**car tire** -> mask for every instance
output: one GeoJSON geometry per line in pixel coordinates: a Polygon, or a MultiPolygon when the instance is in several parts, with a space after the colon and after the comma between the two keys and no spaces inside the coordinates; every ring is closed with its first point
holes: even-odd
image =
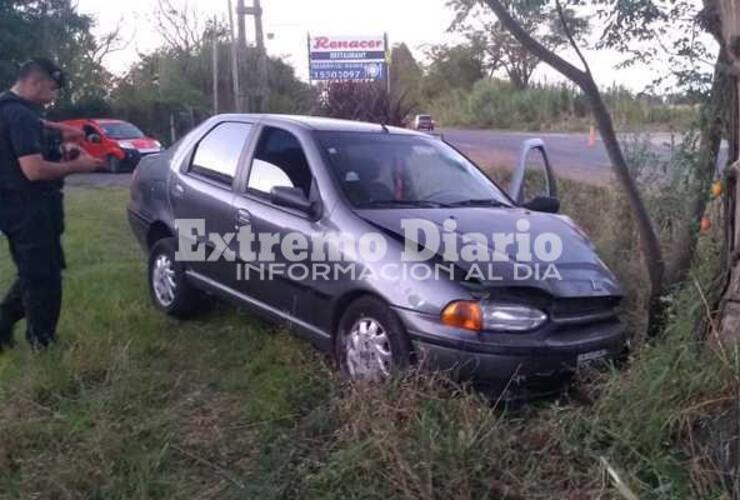
{"type": "Polygon", "coordinates": [[[195,311],[200,299],[200,293],[186,280],[185,268],[182,262],[176,262],[175,255],[178,241],[174,238],[170,237],[158,240],[152,247],[149,258],[148,269],[148,282],[151,299],[156,308],[171,316],[182,318],[188,317],[195,311]]]}
{"type": "Polygon", "coordinates": [[[107,160],[107,172],[111,173],[116,174],[122,171],[122,161],[113,155],[108,155],[107,160]]]}
{"type": "Polygon", "coordinates": [[[402,322],[386,303],[376,297],[366,296],[353,301],[341,317],[335,337],[335,356],[342,374],[351,379],[357,379],[377,381],[384,380],[404,370],[409,366],[411,358],[411,346],[402,322]]]}

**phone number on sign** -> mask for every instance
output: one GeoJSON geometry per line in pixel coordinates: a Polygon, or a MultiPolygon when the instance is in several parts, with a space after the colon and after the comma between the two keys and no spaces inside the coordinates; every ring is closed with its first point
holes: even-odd
{"type": "Polygon", "coordinates": [[[364,79],[368,79],[368,77],[364,71],[358,70],[315,70],[313,73],[313,80],[343,80],[364,79]]]}

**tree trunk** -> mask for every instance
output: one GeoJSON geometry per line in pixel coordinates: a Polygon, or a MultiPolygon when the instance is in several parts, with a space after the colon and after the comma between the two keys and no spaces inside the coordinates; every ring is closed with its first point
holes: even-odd
{"type": "MultiPolygon", "coordinates": [[[[726,233],[725,237],[727,262],[725,264],[729,277],[727,289],[722,299],[722,311],[720,335],[723,340],[733,339],[740,341],[740,254],[739,250],[740,236],[740,227],[737,222],[740,215],[740,206],[737,202],[740,197],[740,185],[737,181],[740,170],[740,164],[735,156],[729,159],[732,163],[728,169],[727,176],[727,190],[725,203],[726,233]]],[[[721,40],[727,55],[729,64],[725,69],[734,81],[736,92],[740,92],[739,84],[737,76],[740,72],[740,4],[733,0],[716,0],[708,3],[711,7],[719,10],[715,11],[721,20],[721,40]]],[[[731,144],[740,143],[740,131],[735,118],[733,125],[731,144]]],[[[740,114],[740,100],[735,99],[736,115],[740,114]]],[[[730,153],[736,155],[735,147],[731,147],[730,153]]]]}
{"type": "Polygon", "coordinates": [[[734,81],[725,69],[728,65],[729,61],[725,50],[721,50],[717,60],[709,101],[703,106],[701,118],[701,129],[700,146],[695,193],[696,198],[692,201],[691,219],[685,222],[676,240],[682,243],[675,251],[667,266],[665,283],[667,287],[677,284],[685,279],[692,261],[698,239],[698,227],[706,209],[709,191],[717,169],[717,165],[723,134],[729,127],[727,116],[733,114],[726,111],[727,97],[731,92],[734,81]]]}
{"type": "MultiPolygon", "coordinates": [[[[725,261],[724,270],[728,278],[727,285],[720,303],[719,327],[718,338],[711,339],[726,351],[731,346],[736,347],[740,342],[740,246],[740,226],[738,222],[740,215],[740,184],[737,179],[740,174],[740,161],[738,161],[738,144],[740,144],[740,128],[737,123],[740,112],[740,82],[737,77],[740,73],[740,2],[736,0],[705,0],[706,13],[721,25],[720,31],[714,33],[728,59],[728,64],[718,69],[726,71],[734,88],[731,93],[734,109],[728,126],[729,157],[730,165],[727,172],[727,189],[724,201],[725,261]]],[[[724,424],[715,425],[719,430],[719,435],[724,437],[712,443],[712,454],[732,498],[740,498],[740,383],[736,380],[735,408],[728,411],[724,424]]]]}
{"type": "MultiPolygon", "coordinates": [[[[500,0],[485,0],[486,4],[493,10],[502,24],[522,45],[525,49],[579,86],[588,98],[617,180],[625,192],[638,226],[641,246],[651,285],[648,307],[648,334],[654,334],[658,332],[662,323],[663,309],[660,298],[663,293],[664,280],[664,263],[662,253],[657,235],[635,183],[630,174],[614,128],[613,121],[587,64],[575,42],[569,33],[570,42],[585,66],[582,70],[563,59],[537,41],[518,24],[500,0]]],[[[567,33],[568,27],[564,23],[564,28],[567,33]]]]}

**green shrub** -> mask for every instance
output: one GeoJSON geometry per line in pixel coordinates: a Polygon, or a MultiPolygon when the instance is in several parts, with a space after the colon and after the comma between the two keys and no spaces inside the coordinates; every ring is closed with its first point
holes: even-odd
{"type": "MultiPolygon", "coordinates": [[[[497,79],[482,79],[475,83],[471,91],[467,92],[460,89],[453,89],[439,95],[421,107],[433,114],[439,123],[445,126],[469,126],[498,129],[547,130],[586,130],[593,124],[587,97],[574,87],[564,84],[533,84],[527,89],[518,89],[508,81],[497,79]]],[[[604,99],[612,112],[615,123],[621,130],[639,126],[650,125],[684,129],[697,113],[692,106],[675,106],[664,104],[657,98],[637,97],[622,87],[608,89],[603,92],[604,99]]]]}

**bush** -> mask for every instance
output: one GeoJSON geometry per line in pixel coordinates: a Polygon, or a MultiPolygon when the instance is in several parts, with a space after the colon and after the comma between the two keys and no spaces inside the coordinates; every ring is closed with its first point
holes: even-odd
{"type": "MultiPolygon", "coordinates": [[[[535,84],[524,90],[519,89],[509,82],[498,79],[482,79],[477,82],[469,92],[458,89],[448,90],[427,103],[425,107],[441,123],[447,126],[469,126],[499,129],[544,130],[586,130],[593,122],[587,97],[580,91],[569,85],[535,84]]],[[[613,112],[615,124],[621,129],[643,125],[667,126],[684,129],[696,113],[694,107],[665,105],[658,98],[636,97],[624,88],[614,88],[604,91],[604,99],[613,112]]]]}

